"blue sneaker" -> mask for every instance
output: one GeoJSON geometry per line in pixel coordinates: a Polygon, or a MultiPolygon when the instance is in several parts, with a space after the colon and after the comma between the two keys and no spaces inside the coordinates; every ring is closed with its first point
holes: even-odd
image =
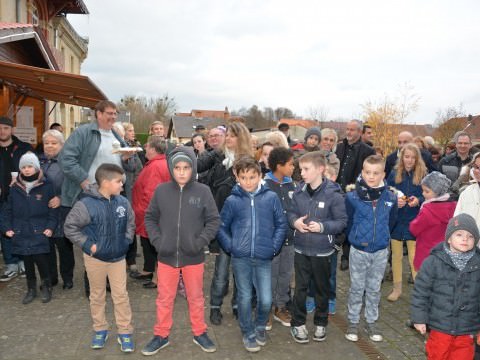
{"type": "Polygon", "coordinates": [[[260,346],[257,342],[255,336],[250,336],[252,337],[243,337],[243,341],[245,349],[250,352],[257,352],[261,350],[260,346]]]}
{"type": "Polygon", "coordinates": [[[315,309],[316,306],[314,298],[312,297],[307,296],[306,301],[306,309],[307,313],[312,313],[315,309]]]}
{"type": "Polygon", "coordinates": [[[155,335],[150,341],[141,351],[142,354],[147,356],[151,355],[155,355],[158,351],[164,348],[169,345],[169,341],[168,337],[163,338],[163,337],[155,335]]]}
{"type": "Polygon", "coordinates": [[[261,346],[265,346],[267,341],[267,339],[266,330],[256,330],[256,340],[257,344],[261,346]]]}
{"type": "Polygon", "coordinates": [[[121,346],[121,351],[124,352],[133,352],[134,350],[134,343],[131,334],[118,334],[117,339],[118,342],[121,346]]]}
{"type": "Polygon", "coordinates": [[[108,338],[108,331],[106,330],[101,330],[103,331],[99,331],[95,332],[95,333],[92,340],[91,347],[93,349],[100,349],[104,348],[106,342],[108,338]]]}
{"type": "Polygon", "coordinates": [[[216,346],[208,336],[207,332],[204,332],[204,333],[198,336],[194,336],[193,341],[196,344],[204,351],[208,353],[211,353],[216,351],[216,346]]]}
{"type": "Polygon", "coordinates": [[[334,315],[336,312],[336,299],[331,299],[333,300],[329,300],[329,315],[334,315]]]}

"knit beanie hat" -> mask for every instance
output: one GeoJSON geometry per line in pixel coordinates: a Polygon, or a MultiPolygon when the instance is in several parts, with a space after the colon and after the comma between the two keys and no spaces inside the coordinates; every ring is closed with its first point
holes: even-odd
{"type": "Polygon", "coordinates": [[[13,121],[9,118],[5,116],[1,116],[0,119],[0,124],[5,125],[9,125],[7,126],[13,127],[13,121]]]}
{"type": "Polygon", "coordinates": [[[171,172],[173,173],[174,168],[177,163],[183,161],[189,163],[193,168],[192,158],[186,153],[182,151],[179,151],[172,153],[168,160],[168,164],[171,172]]]}
{"type": "Polygon", "coordinates": [[[321,138],[321,132],[320,128],[316,127],[311,127],[313,128],[310,128],[306,131],[304,139],[305,141],[306,142],[308,138],[312,135],[314,135],[318,136],[318,139],[320,142],[321,138]]]}
{"type": "Polygon", "coordinates": [[[37,171],[40,170],[40,165],[39,160],[35,154],[31,152],[27,152],[20,158],[19,165],[19,169],[21,169],[26,166],[33,166],[37,171]]]}
{"type": "Polygon", "coordinates": [[[421,184],[427,187],[433,191],[438,197],[448,192],[451,185],[451,180],[447,178],[447,176],[437,171],[433,171],[426,176],[424,178],[421,182],[421,184]]]}
{"type": "Polygon", "coordinates": [[[476,222],[473,217],[465,213],[462,213],[452,218],[449,221],[445,235],[445,241],[448,242],[448,240],[455,231],[460,230],[464,230],[469,232],[473,236],[475,241],[475,245],[477,245],[480,237],[479,230],[476,222]]]}

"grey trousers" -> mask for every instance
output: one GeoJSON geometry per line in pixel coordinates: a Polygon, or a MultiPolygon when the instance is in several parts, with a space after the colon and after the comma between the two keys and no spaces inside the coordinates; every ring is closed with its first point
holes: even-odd
{"type": "Polygon", "coordinates": [[[272,304],[279,308],[285,307],[289,299],[289,287],[294,267],[294,248],[293,244],[288,246],[283,246],[280,253],[273,258],[271,274],[272,278],[272,304]]]}
{"type": "Polygon", "coordinates": [[[350,270],[350,280],[351,282],[348,299],[348,319],[350,323],[358,324],[360,320],[360,316],[362,305],[363,295],[365,292],[365,317],[367,323],[373,323],[377,321],[379,314],[378,309],[381,297],[381,284],[384,274],[388,258],[388,248],[372,253],[362,251],[355,249],[352,245],[349,256],[350,270]]]}

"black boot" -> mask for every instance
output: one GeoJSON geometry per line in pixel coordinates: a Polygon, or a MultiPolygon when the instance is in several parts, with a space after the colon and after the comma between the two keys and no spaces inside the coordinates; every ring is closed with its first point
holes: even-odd
{"type": "Polygon", "coordinates": [[[41,291],[41,297],[42,303],[49,303],[52,297],[52,288],[50,282],[51,281],[45,280],[47,281],[43,281],[42,286],[43,284],[41,291]]]}
{"type": "Polygon", "coordinates": [[[222,317],[222,315],[219,308],[212,308],[210,311],[210,320],[211,324],[216,325],[221,325],[223,315],[222,317]]]}
{"type": "Polygon", "coordinates": [[[36,290],[35,288],[28,288],[28,290],[22,301],[22,304],[28,304],[32,302],[36,296],[37,295],[36,290]]]}

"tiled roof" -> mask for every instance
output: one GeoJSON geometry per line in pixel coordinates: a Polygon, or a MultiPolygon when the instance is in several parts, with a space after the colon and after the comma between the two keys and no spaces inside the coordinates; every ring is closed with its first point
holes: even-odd
{"type": "Polygon", "coordinates": [[[4,30],[5,29],[14,29],[27,28],[31,28],[34,26],[31,24],[18,23],[0,22],[0,29],[4,30]]]}
{"type": "Polygon", "coordinates": [[[285,123],[289,125],[290,126],[299,126],[303,127],[307,129],[315,126],[319,126],[317,122],[313,120],[293,119],[280,119],[279,121],[279,125],[281,123],[285,123]]]}
{"type": "Polygon", "coordinates": [[[169,125],[168,130],[168,136],[171,136],[174,129],[177,138],[187,138],[191,137],[194,131],[194,126],[199,125],[203,125],[207,129],[213,128],[213,127],[226,124],[223,118],[203,117],[202,119],[190,116],[173,116],[169,125]]]}

